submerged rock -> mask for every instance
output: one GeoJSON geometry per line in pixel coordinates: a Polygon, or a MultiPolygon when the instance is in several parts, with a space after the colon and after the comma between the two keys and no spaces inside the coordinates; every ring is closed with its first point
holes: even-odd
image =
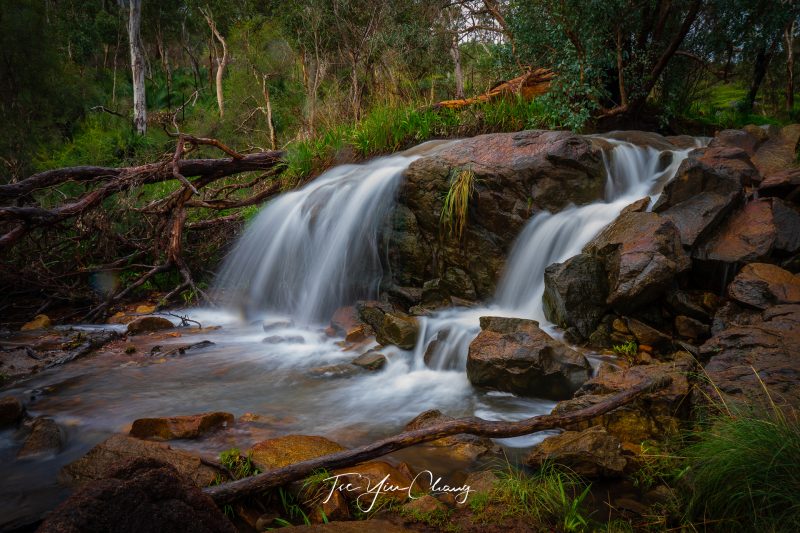
{"type": "Polygon", "coordinates": [[[537,467],[548,461],[567,467],[576,474],[587,477],[614,477],[622,475],[628,462],[623,453],[620,440],[600,426],[595,426],[582,431],[567,431],[547,438],[535,447],[531,453],[526,457],[525,462],[528,466],[537,467]]]}
{"type": "Polygon", "coordinates": [[[361,355],[352,361],[350,362],[354,365],[370,371],[377,371],[384,367],[387,362],[386,357],[380,353],[370,351],[361,355]]]}
{"type": "Polygon", "coordinates": [[[11,396],[0,398],[0,428],[2,428],[16,424],[23,416],[25,411],[23,406],[17,398],[11,396]]]}
{"type": "Polygon", "coordinates": [[[58,425],[53,419],[45,417],[38,417],[31,423],[31,430],[17,456],[19,458],[44,454],[57,453],[60,451],[63,445],[63,438],[61,430],[58,425]]]}
{"type": "Polygon", "coordinates": [[[324,437],[318,436],[296,435],[289,435],[267,440],[258,443],[251,448],[249,452],[252,462],[263,471],[278,468],[328,454],[344,451],[346,448],[324,437]]]}
{"type": "Polygon", "coordinates": [[[91,480],[102,479],[110,469],[115,468],[128,460],[140,458],[152,459],[169,464],[199,487],[205,487],[213,483],[221,475],[217,470],[203,463],[200,457],[186,451],[173,449],[168,444],[143,440],[123,435],[114,435],[91,449],[86,455],[62,468],[59,478],[69,484],[81,484],[91,480]]]}
{"type": "Polygon", "coordinates": [[[175,328],[174,327],[173,323],[164,317],[151,316],[139,318],[129,323],[127,327],[127,335],[137,335],[143,333],[156,331],[175,328]]]}
{"type": "MultiPolygon", "coordinates": [[[[488,438],[465,434],[461,434],[453,436],[446,437],[425,443],[425,446],[432,446],[444,448],[454,459],[470,463],[487,454],[495,453],[497,448],[492,441],[488,438]]],[[[428,427],[455,419],[436,410],[429,410],[422,413],[409,422],[405,427],[406,432],[428,427]]]]}
{"type": "Polygon", "coordinates": [[[470,344],[467,362],[467,375],[471,383],[476,386],[511,392],[517,394],[552,399],[562,399],[570,397],[589,377],[589,366],[584,357],[564,344],[555,340],[541,330],[536,321],[512,318],[492,317],[480,317],[482,332],[470,344]]]}
{"type": "Polygon", "coordinates": [[[41,533],[103,533],[111,531],[122,533],[156,533],[170,531],[191,531],[199,533],[235,533],[236,529],[225,517],[210,497],[206,496],[193,482],[171,464],[154,459],[137,458],[103,473],[102,479],[96,479],[79,489],[49,515],[37,531],[41,533]]]}
{"type": "Polygon", "coordinates": [[[131,436],[142,439],[172,440],[173,439],[193,439],[215,430],[226,427],[234,422],[234,415],[224,412],[211,412],[194,415],[154,418],[144,418],[135,420],[130,431],[131,436]]]}

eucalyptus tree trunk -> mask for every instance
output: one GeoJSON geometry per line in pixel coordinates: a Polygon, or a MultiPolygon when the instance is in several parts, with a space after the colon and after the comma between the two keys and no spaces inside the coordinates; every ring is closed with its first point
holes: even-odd
{"type": "Polygon", "coordinates": [[[792,20],[785,29],[784,36],[787,56],[786,71],[787,80],[786,91],[786,109],[787,113],[792,112],[794,105],[794,36],[796,21],[792,20]]]}
{"type": "Polygon", "coordinates": [[[145,135],[147,126],[144,59],[143,55],[140,30],[141,22],[141,0],[130,0],[128,28],[133,90],[133,122],[136,132],[141,135],[145,135]]]}
{"type": "Polygon", "coordinates": [[[454,64],[454,74],[456,89],[455,94],[455,98],[460,99],[464,99],[464,85],[462,68],[460,52],[458,44],[458,34],[456,33],[453,37],[450,51],[454,64]]]}
{"type": "Polygon", "coordinates": [[[222,48],[222,54],[216,53],[216,57],[217,67],[215,79],[217,101],[218,105],[220,118],[224,117],[224,99],[222,83],[225,69],[228,62],[228,50],[226,41],[219,31],[211,15],[210,11],[202,11],[211,30],[214,36],[220,44],[222,48]]]}

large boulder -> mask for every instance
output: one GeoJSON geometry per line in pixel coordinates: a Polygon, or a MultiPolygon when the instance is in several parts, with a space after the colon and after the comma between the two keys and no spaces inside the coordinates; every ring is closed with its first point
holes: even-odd
{"type": "Polygon", "coordinates": [[[798,157],[798,145],[800,141],[800,124],[793,124],[783,128],[775,135],[771,135],[758,149],[752,159],[754,164],[764,176],[774,173],[795,165],[798,157]]]}
{"type": "Polygon", "coordinates": [[[547,438],[535,447],[525,459],[527,465],[535,468],[540,466],[546,462],[550,462],[565,466],[578,475],[589,477],[614,477],[622,475],[628,462],[623,453],[620,441],[617,437],[608,433],[602,426],[596,426],[582,431],[567,431],[547,438]]]}
{"type": "Polygon", "coordinates": [[[737,148],[720,147],[694,150],[689,155],[681,164],[674,179],[665,185],[664,189],[654,207],[655,211],[660,212],[686,201],[703,192],[711,193],[727,197],[731,195],[739,195],[742,191],[744,185],[757,178],[758,172],[751,162],[746,152],[737,148]]]}
{"type": "Polygon", "coordinates": [[[133,422],[130,432],[131,436],[143,439],[167,440],[176,439],[190,439],[199,437],[205,434],[232,424],[234,420],[233,414],[222,412],[210,412],[194,415],[138,419],[133,422]]]}
{"type": "Polygon", "coordinates": [[[220,473],[215,469],[205,464],[200,457],[185,451],[173,449],[165,443],[146,441],[123,435],[114,435],[93,448],[84,456],[76,461],[65,466],[60,473],[60,479],[69,484],[81,484],[91,480],[102,479],[110,469],[114,468],[131,459],[144,458],[156,460],[171,465],[183,476],[189,479],[196,485],[200,487],[208,486],[218,479],[220,473]]]}
{"type": "Polygon", "coordinates": [[[94,480],[79,489],[49,515],[37,531],[41,533],[103,533],[111,531],[122,533],[148,533],[188,531],[200,533],[235,533],[236,529],[225,517],[210,497],[206,495],[188,478],[170,464],[153,459],[139,459],[129,461],[110,471],[103,472],[102,479],[94,480]]]}
{"type": "Polygon", "coordinates": [[[673,222],[652,212],[629,212],[622,215],[585,246],[583,251],[602,260],[608,277],[609,294],[605,302],[619,312],[626,314],[658,299],[671,287],[676,276],[690,267],[691,263],[682,246],[679,233],[673,222]]]}
{"type": "Polygon", "coordinates": [[[750,313],[745,320],[738,319],[739,324],[727,319],[728,328],[718,332],[700,348],[700,357],[709,362],[705,365],[705,373],[709,379],[707,394],[714,399],[721,394],[726,401],[735,400],[766,405],[774,404],[796,408],[800,407],[800,304],[770,306],[754,316],[750,313]]]}
{"type": "Polygon", "coordinates": [[[753,156],[757,148],[761,141],[760,137],[756,137],[752,132],[744,130],[728,129],[718,132],[710,142],[708,146],[710,148],[726,147],[731,148],[737,148],[743,150],[749,156],[753,156]]]}
{"type": "Polygon", "coordinates": [[[589,378],[590,368],[584,357],[566,345],[552,338],[540,329],[536,321],[515,318],[481,317],[481,333],[470,343],[467,364],[467,376],[473,385],[524,395],[558,400],[568,398],[589,378]]]}
{"type": "Polygon", "coordinates": [[[766,198],[752,201],[736,212],[714,230],[706,241],[694,249],[692,256],[697,259],[731,264],[763,261],[775,253],[786,255],[800,251],[800,210],[778,198],[766,198]]]}
{"type": "Polygon", "coordinates": [[[775,197],[786,198],[794,192],[796,202],[800,200],[797,196],[796,192],[800,186],[800,167],[794,167],[781,170],[768,175],[763,180],[759,186],[758,193],[760,197],[775,197]]]}
{"type": "Polygon", "coordinates": [[[596,257],[586,254],[579,254],[562,263],[558,263],[548,266],[545,271],[544,280],[543,308],[547,319],[565,329],[572,328],[577,332],[577,337],[583,339],[588,338],[597,326],[607,310],[608,282],[603,262],[596,257]]]}
{"type": "MultiPolygon", "coordinates": [[[[457,268],[466,273],[470,283],[460,283],[469,291],[472,286],[478,298],[491,297],[509,250],[525,223],[534,213],[544,210],[558,211],[571,203],[582,205],[603,198],[605,178],[601,149],[589,138],[562,131],[536,131],[478,136],[449,144],[413,162],[406,171],[406,178],[399,192],[399,205],[391,222],[393,226],[389,234],[389,263],[394,284],[420,286],[427,280],[445,276],[449,268],[457,268]],[[469,202],[467,227],[461,240],[440,233],[443,202],[449,187],[452,172],[469,168],[474,174],[475,191],[469,202]]],[[[452,292],[453,296],[470,299],[472,294],[452,292]]]]}
{"type": "Polygon", "coordinates": [[[793,274],[775,265],[760,263],[753,263],[744,266],[728,287],[728,294],[733,300],[761,309],[765,309],[774,305],[800,303],[800,274],[793,274]]]}
{"type": "Polygon", "coordinates": [[[249,454],[253,463],[263,471],[278,468],[321,456],[346,450],[343,446],[324,437],[318,436],[296,435],[289,435],[259,442],[250,449],[249,454]]]}

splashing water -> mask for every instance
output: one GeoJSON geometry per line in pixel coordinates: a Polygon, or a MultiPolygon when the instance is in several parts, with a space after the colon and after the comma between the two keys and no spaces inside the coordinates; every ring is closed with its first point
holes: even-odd
{"type": "Polygon", "coordinates": [[[562,262],[581,252],[582,248],[606,226],[614,220],[627,205],[646,196],[650,196],[650,207],[656,201],[665,183],[672,179],[691,149],[664,152],[648,147],[640,147],[624,141],[604,139],[614,147],[603,156],[607,177],[605,192],[607,200],[583,206],[571,206],[557,213],[543,212],[536,214],[527,224],[515,242],[504,273],[498,285],[494,303],[490,306],[465,310],[450,309],[423,320],[423,333],[415,349],[416,364],[425,364],[426,352],[429,366],[440,369],[465,369],[469,343],[480,331],[478,320],[480,316],[493,315],[527,318],[539,321],[543,327],[553,333],[553,328],[544,315],[542,300],[544,289],[544,271],[550,264],[562,262]]]}

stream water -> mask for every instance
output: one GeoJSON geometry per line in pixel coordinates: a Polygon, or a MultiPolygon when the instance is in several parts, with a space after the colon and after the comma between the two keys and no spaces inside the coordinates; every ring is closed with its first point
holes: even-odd
{"type": "MultiPolygon", "coordinates": [[[[378,232],[392,208],[403,170],[416,158],[440,148],[443,143],[428,143],[400,155],[334,168],[299,190],[280,196],[262,209],[228,257],[220,273],[218,291],[228,304],[225,309],[195,309],[186,312],[205,326],[218,325],[222,328],[180,338],[160,338],[159,345],[209,340],[215,345],[185,356],[151,361],[121,357],[91,357],[51,370],[1,392],[23,398],[31,415],[51,415],[65,431],[66,443],[61,454],[15,462],[20,436],[12,430],[0,431],[0,528],[51,509],[66,493],[56,482],[57,471],[114,432],[126,432],[134,418],[190,414],[214,410],[231,412],[238,417],[248,412],[261,414],[265,421],[257,430],[237,428],[202,444],[180,441],[173,445],[196,449],[210,455],[234,445],[243,449],[263,438],[292,433],[324,435],[345,445],[356,445],[396,432],[422,411],[436,408],[451,416],[474,415],[489,419],[516,420],[549,412],[554,402],[472,389],[465,372],[467,347],[479,330],[478,317],[489,314],[533,318],[555,335],[559,334],[543,317],[541,305],[544,267],[574,255],[628,204],[649,194],[654,198],[667,179],[671,179],[688,150],[675,150],[666,165],[660,151],[611,140],[613,148],[605,157],[608,176],[606,199],[590,205],[534,215],[517,240],[493,302],[479,308],[447,310],[421,320],[422,334],[415,350],[385,349],[389,364],[375,373],[346,371],[352,358],[371,347],[363,346],[357,351],[344,351],[338,339],[327,337],[323,330],[333,310],[358,298],[375,297],[381,278],[378,232]],[[427,366],[423,360],[428,344],[444,330],[449,331],[427,366]],[[262,342],[268,336],[279,338],[275,343],[262,342]]],[[[510,449],[530,446],[544,435],[498,441],[510,449]]],[[[404,454],[414,467],[429,466],[431,458],[404,454]]],[[[445,469],[449,466],[436,459],[436,468],[445,469]]]]}

